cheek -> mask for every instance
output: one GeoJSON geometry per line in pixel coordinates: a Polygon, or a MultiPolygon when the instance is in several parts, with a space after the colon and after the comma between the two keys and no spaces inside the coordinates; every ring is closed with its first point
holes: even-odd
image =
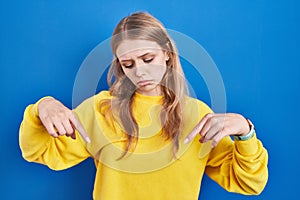
{"type": "Polygon", "coordinates": [[[125,75],[128,76],[131,72],[133,70],[126,68],[122,67],[122,69],[125,75]]]}
{"type": "Polygon", "coordinates": [[[125,75],[127,77],[131,80],[133,81],[135,76],[134,74],[134,72],[135,74],[134,69],[122,68],[125,75]]]}
{"type": "Polygon", "coordinates": [[[160,77],[161,75],[161,77],[165,74],[167,66],[166,67],[166,62],[164,57],[162,55],[157,61],[156,63],[153,63],[152,74],[156,74],[155,75],[160,77]]]}
{"type": "Polygon", "coordinates": [[[152,71],[152,76],[156,77],[158,79],[162,79],[162,78],[164,75],[166,71],[166,66],[164,65],[155,65],[151,71],[152,71]]]}

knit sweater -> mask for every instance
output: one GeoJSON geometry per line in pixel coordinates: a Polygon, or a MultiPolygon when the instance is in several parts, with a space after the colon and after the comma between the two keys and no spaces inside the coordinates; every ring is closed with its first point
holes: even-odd
{"type": "Polygon", "coordinates": [[[127,154],[124,158],[119,159],[123,152],[127,139],[118,119],[118,113],[113,113],[112,117],[108,119],[105,115],[107,111],[105,107],[100,109],[99,102],[104,99],[111,99],[112,97],[108,91],[103,91],[98,94],[86,100],[73,110],[91,138],[91,143],[86,143],[76,131],[76,141],[63,135],[55,139],[49,135],[38,117],[37,103],[29,105],[24,112],[24,117],[20,127],[19,141],[23,156],[27,161],[41,163],[54,170],[62,170],[73,166],[90,157],[95,160],[96,172],[93,195],[94,200],[149,200],[197,200],[200,191],[201,181],[204,173],[228,191],[244,194],[259,194],[265,186],[268,178],[268,171],[267,167],[268,155],[260,140],[257,139],[256,134],[250,139],[246,141],[232,141],[229,136],[222,139],[213,149],[210,142],[204,143],[199,143],[200,135],[196,136],[190,143],[184,144],[183,140],[206,114],[213,112],[206,104],[199,100],[186,96],[183,113],[183,124],[179,141],[179,148],[175,156],[172,154],[173,143],[162,134],[162,128],[160,117],[163,100],[162,96],[146,96],[136,93],[133,102],[133,115],[137,122],[139,129],[139,137],[135,149],[127,154]]]}

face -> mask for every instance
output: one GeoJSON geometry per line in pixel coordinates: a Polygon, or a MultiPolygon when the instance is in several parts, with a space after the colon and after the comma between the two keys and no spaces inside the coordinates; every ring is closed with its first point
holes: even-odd
{"type": "Polygon", "coordinates": [[[116,55],[126,76],[135,84],[137,88],[137,92],[144,95],[153,96],[161,95],[160,83],[166,71],[166,62],[169,58],[166,52],[155,42],[144,40],[125,40],[121,42],[116,51],[116,55]]]}

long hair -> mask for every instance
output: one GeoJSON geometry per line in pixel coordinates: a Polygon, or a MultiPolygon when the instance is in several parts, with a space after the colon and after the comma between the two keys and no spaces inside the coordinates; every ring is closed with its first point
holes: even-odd
{"type": "Polygon", "coordinates": [[[163,50],[167,52],[169,59],[166,63],[167,67],[166,71],[160,83],[163,99],[163,103],[162,104],[163,110],[160,115],[163,136],[168,140],[172,139],[173,147],[173,155],[174,157],[179,147],[179,141],[182,125],[182,116],[184,98],[188,91],[187,86],[181,65],[179,59],[177,49],[174,43],[161,22],[148,13],[142,12],[138,12],[124,18],[119,22],[114,31],[111,42],[111,46],[114,57],[108,73],[107,79],[110,86],[110,93],[114,98],[101,101],[100,107],[111,107],[105,111],[106,119],[111,119],[112,115],[117,114],[124,132],[126,133],[127,141],[124,153],[120,158],[122,158],[126,155],[128,151],[132,151],[137,146],[139,127],[133,115],[132,106],[134,93],[137,88],[124,73],[116,55],[116,51],[120,43],[126,39],[137,40],[144,40],[156,42],[163,50]]]}

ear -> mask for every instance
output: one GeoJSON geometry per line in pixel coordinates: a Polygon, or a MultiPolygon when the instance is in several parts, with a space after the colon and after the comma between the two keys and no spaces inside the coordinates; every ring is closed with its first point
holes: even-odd
{"type": "Polygon", "coordinates": [[[165,56],[165,61],[169,61],[169,56],[167,51],[164,52],[165,56]]]}

